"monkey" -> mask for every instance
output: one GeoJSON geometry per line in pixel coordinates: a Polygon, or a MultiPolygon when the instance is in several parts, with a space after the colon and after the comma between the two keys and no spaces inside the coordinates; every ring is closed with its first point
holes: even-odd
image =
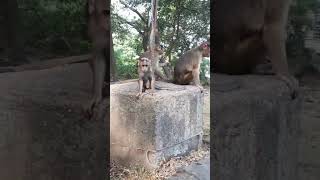
{"type": "Polygon", "coordinates": [[[163,74],[160,69],[160,67],[159,63],[160,59],[164,52],[162,48],[159,46],[157,46],[154,52],[154,58],[152,58],[152,55],[150,50],[148,46],[148,50],[141,55],[140,57],[148,57],[151,61],[152,68],[154,72],[156,80],[157,79],[167,80],[165,76],[163,74]]]}
{"type": "Polygon", "coordinates": [[[233,0],[216,0],[214,7],[214,13],[213,15],[215,20],[213,25],[215,28],[213,46],[215,52],[211,71],[215,73],[222,73],[234,75],[251,74],[276,75],[276,77],[284,81],[291,91],[291,97],[293,98],[297,95],[297,91],[299,86],[297,81],[294,77],[290,75],[287,61],[285,45],[286,37],[286,26],[288,17],[288,13],[291,0],[245,0],[241,1],[233,0]]]}
{"type": "Polygon", "coordinates": [[[93,75],[93,94],[91,99],[86,110],[90,118],[93,114],[93,110],[95,107],[102,99],[103,94],[102,93],[104,84],[106,80],[107,72],[107,63],[111,60],[112,36],[111,30],[110,7],[110,0],[87,0],[87,7],[88,29],[88,35],[91,40],[93,45],[92,50],[93,58],[89,62],[93,75]]]}
{"type": "MultiPolygon", "coordinates": [[[[147,30],[146,30],[144,35],[143,38],[143,48],[146,52],[149,48],[149,42],[151,31],[151,29],[147,30]]],[[[154,34],[154,42],[157,47],[161,47],[160,42],[160,34],[158,30],[159,29],[155,29],[154,34]]]]}
{"type": "Polygon", "coordinates": [[[137,95],[135,95],[139,98],[142,94],[142,93],[146,91],[146,89],[151,89],[151,95],[153,95],[154,91],[154,85],[155,79],[154,72],[152,69],[152,60],[148,57],[142,55],[139,59],[138,62],[138,70],[139,78],[138,82],[139,86],[139,91],[137,95]]]}
{"type": "MultiPolygon", "coordinates": [[[[157,28],[155,28],[153,32],[154,32],[154,38],[153,38],[155,46],[155,57],[152,61],[152,67],[154,71],[156,78],[156,80],[160,80],[159,79],[166,81],[168,80],[163,74],[160,69],[161,66],[162,68],[163,63],[159,64],[159,61],[163,58],[164,54],[164,49],[163,47],[160,43],[160,34],[157,28]]],[[[147,43],[150,41],[150,37],[152,30],[148,31],[148,32],[143,41],[143,44],[145,51],[151,53],[150,46],[151,45],[147,43]]]]}
{"type": "Polygon", "coordinates": [[[174,78],[173,82],[176,84],[185,85],[189,84],[193,82],[195,86],[199,87],[202,92],[203,88],[200,83],[200,76],[199,78],[200,72],[200,64],[204,56],[205,57],[209,57],[210,55],[210,50],[209,43],[205,42],[204,42],[199,45],[199,46],[188,51],[183,54],[178,60],[174,68],[174,78]]]}

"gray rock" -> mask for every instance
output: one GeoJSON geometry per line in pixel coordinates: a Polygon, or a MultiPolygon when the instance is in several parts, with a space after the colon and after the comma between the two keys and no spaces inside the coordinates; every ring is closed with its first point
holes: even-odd
{"type": "Polygon", "coordinates": [[[194,162],[188,166],[178,169],[176,174],[168,179],[169,180],[210,180],[210,161],[209,157],[206,157],[206,158],[197,162],[194,162]]]}
{"type": "Polygon", "coordinates": [[[212,128],[214,126],[212,143],[215,145],[211,149],[213,156],[213,180],[235,180],[297,180],[297,156],[298,134],[300,127],[301,96],[291,101],[288,88],[283,81],[277,80],[272,76],[255,76],[251,75],[235,76],[230,76],[218,74],[213,74],[214,82],[221,87],[216,88],[213,84],[213,103],[211,112],[213,116],[212,128]],[[231,89],[227,87],[230,82],[237,84],[231,89]]]}
{"type": "Polygon", "coordinates": [[[110,124],[111,134],[111,158],[117,162],[124,165],[135,164],[143,165],[148,168],[153,168],[158,166],[161,160],[169,158],[173,156],[182,155],[198,148],[201,143],[203,134],[202,123],[203,95],[197,87],[193,86],[180,86],[162,82],[156,82],[157,86],[161,86],[164,90],[157,90],[153,96],[146,94],[140,99],[135,98],[138,91],[138,82],[128,82],[130,83],[116,84],[111,85],[111,93],[110,106],[111,120],[110,124]]]}

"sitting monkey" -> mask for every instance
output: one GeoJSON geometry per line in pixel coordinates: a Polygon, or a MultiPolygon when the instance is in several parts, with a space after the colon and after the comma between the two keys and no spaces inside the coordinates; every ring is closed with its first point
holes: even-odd
{"type": "Polygon", "coordinates": [[[174,83],[178,84],[185,85],[192,83],[201,89],[202,92],[203,88],[200,83],[200,76],[199,78],[200,72],[200,64],[204,56],[205,57],[209,57],[210,55],[210,48],[208,43],[204,42],[199,46],[188,51],[181,56],[177,62],[174,68],[174,83]]]}
{"type": "Polygon", "coordinates": [[[213,63],[211,67],[214,73],[223,73],[233,75],[249,74],[253,73],[266,75],[273,74],[278,78],[284,81],[290,89],[292,100],[298,95],[299,89],[299,82],[290,74],[287,61],[286,48],[286,29],[291,0],[244,0],[240,1],[234,0],[217,0],[215,3],[215,13],[214,20],[215,34],[214,43],[215,53],[213,63]]]}

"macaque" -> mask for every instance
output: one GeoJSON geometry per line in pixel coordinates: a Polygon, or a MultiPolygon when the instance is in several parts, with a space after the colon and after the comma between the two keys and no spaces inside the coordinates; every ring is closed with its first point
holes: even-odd
{"type": "Polygon", "coordinates": [[[166,80],[166,79],[162,72],[161,73],[159,62],[162,54],[164,53],[161,47],[159,46],[157,46],[154,52],[154,58],[152,58],[152,55],[150,49],[148,48],[149,49],[140,56],[143,57],[148,57],[151,61],[152,65],[152,69],[154,72],[156,79],[160,78],[161,79],[166,80]]]}
{"type": "Polygon", "coordinates": [[[199,78],[200,72],[200,64],[204,56],[205,57],[209,57],[210,55],[210,48],[208,43],[204,42],[199,46],[188,51],[181,56],[177,62],[174,68],[174,83],[178,84],[185,85],[189,84],[193,82],[195,86],[199,87],[202,92],[203,88],[200,83],[200,76],[199,78]]]}
{"type": "Polygon", "coordinates": [[[138,99],[142,94],[142,93],[146,91],[146,89],[151,89],[151,94],[155,93],[154,92],[154,84],[155,80],[154,71],[152,71],[152,62],[150,58],[143,56],[141,56],[138,61],[138,70],[139,78],[138,82],[139,86],[139,92],[137,95],[138,99]]]}
{"type": "Polygon", "coordinates": [[[286,35],[286,29],[289,7],[292,0],[245,0],[241,1],[233,0],[216,0],[214,8],[214,32],[215,37],[213,42],[215,50],[213,65],[213,72],[231,74],[247,74],[251,73],[262,74],[275,74],[289,86],[293,98],[297,95],[298,83],[290,74],[288,68],[285,45],[286,35]]]}
{"type": "Polygon", "coordinates": [[[93,52],[93,58],[89,63],[91,68],[93,72],[93,96],[87,108],[87,113],[91,116],[93,112],[94,107],[102,100],[102,92],[105,80],[106,80],[106,73],[107,63],[111,60],[112,38],[111,32],[110,5],[110,0],[87,0],[88,14],[88,35],[92,41],[93,47],[92,54],[93,52]]]}

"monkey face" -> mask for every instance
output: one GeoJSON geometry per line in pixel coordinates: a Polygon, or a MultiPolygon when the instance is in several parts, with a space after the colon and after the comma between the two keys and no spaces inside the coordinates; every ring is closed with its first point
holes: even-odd
{"type": "Polygon", "coordinates": [[[140,71],[145,72],[149,71],[151,66],[151,60],[147,58],[143,57],[139,59],[139,67],[140,71]]]}
{"type": "Polygon", "coordinates": [[[209,57],[210,55],[210,47],[208,43],[206,42],[205,42],[201,44],[200,47],[202,50],[202,56],[205,57],[209,57]]]}

